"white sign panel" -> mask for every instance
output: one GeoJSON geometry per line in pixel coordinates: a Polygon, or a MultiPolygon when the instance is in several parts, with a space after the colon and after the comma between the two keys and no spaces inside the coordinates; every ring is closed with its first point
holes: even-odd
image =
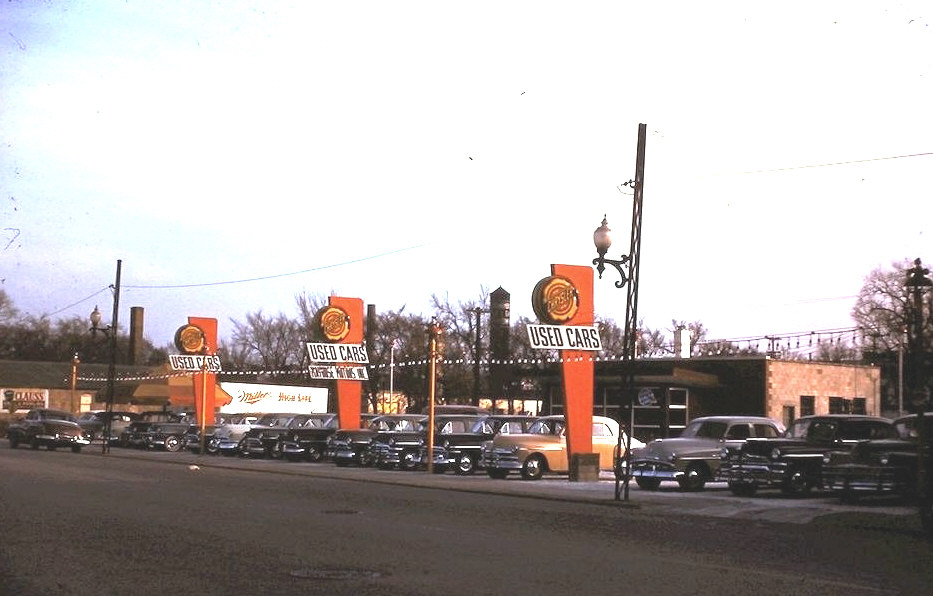
{"type": "Polygon", "coordinates": [[[600,351],[602,346],[597,326],[534,325],[528,324],[527,330],[531,347],[535,349],[580,350],[600,351]]]}
{"type": "Polygon", "coordinates": [[[222,405],[220,409],[221,413],[323,413],[327,411],[328,392],[327,388],[221,382],[219,387],[233,398],[230,403],[222,405]]]}
{"type": "Polygon", "coordinates": [[[222,370],[219,356],[213,355],[169,355],[170,364],[173,370],[197,372],[206,370],[208,372],[218,372],[222,370]]]}
{"type": "Polygon", "coordinates": [[[325,366],[311,365],[309,368],[309,373],[312,379],[339,380],[368,380],[368,373],[365,366],[343,366],[337,365],[325,366]]]}
{"type": "Polygon", "coordinates": [[[0,388],[0,396],[2,396],[2,410],[11,413],[23,413],[35,408],[49,408],[49,393],[48,389],[29,388],[0,388]]]}
{"type": "Polygon", "coordinates": [[[309,343],[306,344],[310,360],[316,363],[324,362],[329,363],[345,363],[368,364],[369,360],[365,345],[359,344],[309,343]]]}

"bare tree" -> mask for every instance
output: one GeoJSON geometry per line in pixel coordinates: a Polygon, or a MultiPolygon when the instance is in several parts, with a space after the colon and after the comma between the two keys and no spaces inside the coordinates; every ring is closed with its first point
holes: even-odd
{"type": "Polygon", "coordinates": [[[896,352],[903,341],[905,332],[909,323],[910,309],[905,285],[907,269],[912,265],[909,260],[893,263],[891,269],[878,268],[867,274],[852,311],[852,317],[863,332],[862,349],[866,352],[876,354],[886,352],[896,352]]]}
{"type": "Polygon", "coordinates": [[[304,375],[301,365],[305,360],[305,351],[301,330],[296,321],[288,319],[283,313],[273,317],[265,317],[261,310],[253,313],[247,313],[245,323],[230,319],[234,328],[229,349],[235,354],[245,356],[246,364],[258,367],[264,380],[283,382],[300,380],[304,375]]]}

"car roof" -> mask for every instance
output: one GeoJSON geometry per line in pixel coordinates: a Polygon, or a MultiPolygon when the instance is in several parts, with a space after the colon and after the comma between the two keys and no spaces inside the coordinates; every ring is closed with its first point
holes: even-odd
{"type": "Polygon", "coordinates": [[[704,416],[691,419],[690,422],[703,421],[745,421],[768,422],[776,424],[778,423],[771,418],[764,416],[740,415],[715,415],[711,416],[704,416]]]}

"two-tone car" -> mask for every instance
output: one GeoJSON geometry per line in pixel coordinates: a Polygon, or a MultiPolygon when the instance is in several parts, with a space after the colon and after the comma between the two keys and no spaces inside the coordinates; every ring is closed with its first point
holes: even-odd
{"type": "Polygon", "coordinates": [[[7,437],[11,448],[15,448],[20,444],[29,445],[33,450],[43,446],[51,452],[59,447],[69,448],[75,453],[79,453],[83,447],[91,443],[90,437],[78,424],[76,419],[71,413],[59,410],[44,408],[37,408],[29,411],[23,419],[10,424],[7,430],[7,437]]]}
{"type": "Polygon", "coordinates": [[[707,483],[717,478],[722,458],[723,449],[736,450],[749,438],[776,438],[785,431],[783,425],[767,417],[751,416],[710,416],[693,419],[677,437],[654,439],[643,448],[631,450],[631,476],[641,489],[656,490],[662,481],[676,481],[682,490],[701,490],[707,483]]]}
{"type": "Polygon", "coordinates": [[[81,413],[77,418],[77,422],[93,440],[103,440],[108,420],[110,421],[108,444],[114,444],[118,442],[121,434],[132,421],[139,419],[139,414],[128,411],[99,411],[95,410],[81,413]]]}
{"type": "MultiPolygon", "coordinates": [[[[526,434],[500,434],[484,444],[482,450],[482,464],[490,478],[505,479],[511,471],[518,471],[525,480],[538,480],[546,473],[569,473],[570,461],[566,441],[566,425],[563,415],[541,417],[533,423],[526,434]]],[[[624,454],[624,447],[627,443],[626,433],[620,428],[617,421],[603,416],[592,416],[592,450],[599,455],[599,470],[613,470],[616,459],[624,454]],[[620,454],[618,450],[620,434],[623,450],[620,454]]],[[[633,449],[644,447],[644,443],[633,437],[631,443],[633,449]]]]}
{"type": "MultiPolygon", "coordinates": [[[[920,462],[920,452],[918,416],[914,414],[896,418],[894,424],[897,434],[897,438],[883,438],[858,441],[849,449],[830,451],[823,456],[823,487],[841,496],[843,501],[852,502],[864,495],[897,495],[911,498],[918,494],[920,462]]],[[[929,495],[933,485],[933,411],[922,415],[924,438],[922,459],[926,484],[925,494],[929,495]]]]}
{"type": "Polygon", "coordinates": [[[859,441],[895,438],[898,434],[891,419],[876,416],[843,414],[807,415],[796,420],[781,437],[773,438],[751,438],[745,441],[738,450],[723,450],[719,473],[720,479],[727,482],[732,493],[738,496],[750,496],[760,488],[777,488],[787,495],[800,495],[822,486],[822,468],[824,455],[830,451],[850,449],[859,441]]]}

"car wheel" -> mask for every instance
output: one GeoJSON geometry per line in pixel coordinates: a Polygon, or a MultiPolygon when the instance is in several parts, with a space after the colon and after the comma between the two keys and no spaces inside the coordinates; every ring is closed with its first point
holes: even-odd
{"type": "Polygon", "coordinates": [[[471,475],[475,470],[475,463],[471,455],[464,453],[457,458],[455,470],[457,475],[471,475]]]}
{"type": "Polygon", "coordinates": [[[547,465],[541,455],[533,455],[528,457],[522,465],[521,474],[523,479],[528,480],[537,480],[541,478],[547,465]]]}
{"type": "Polygon", "coordinates": [[[80,453],[82,449],[82,446],[80,445],[74,445],[71,447],[71,451],[74,453],[80,453]]]}
{"type": "Polygon", "coordinates": [[[505,479],[508,475],[508,470],[488,469],[487,474],[490,478],[497,479],[505,479]]]}
{"type": "Polygon", "coordinates": [[[681,489],[685,491],[698,491],[703,489],[705,485],[707,475],[703,466],[699,464],[691,464],[686,470],[684,476],[679,479],[678,483],[681,489]]]}
{"type": "Polygon", "coordinates": [[[181,442],[178,437],[174,436],[168,436],[165,440],[164,446],[166,451],[171,452],[177,452],[181,447],[181,442]]]}
{"type": "Polygon", "coordinates": [[[417,457],[414,451],[406,450],[401,454],[399,462],[399,468],[405,471],[414,471],[418,465],[417,457]]]}
{"type": "Polygon", "coordinates": [[[10,437],[9,441],[9,445],[11,449],[16,449],[19,443],[18,439],[10,437]]]}
{"type": "Polygon", "coordinates": [[[659,488],[661,480],[657,478],[641,477],[636,477],[636,484],[641,488],[645,490],[656,490],[659,488]]]}
{"type": "Polygon", "coordinates": [[[746,483],[730,482],[728,486],[733,495],[737,496],[748,497],[753,496],[757,490],[757,485],[750,483],[746,483]]]}
{"type": "Polygon", "coordinates": [[[206,454],[215,455],[218,453],[219,449],[215,440],[211,440],[206,442],[205,447],[206,454]]]}
{"type": "Polygon", "coordinates": [[[807,492],[810,487],[807,481],[805,469],[799,466],[795,466],[790,469],[784,481],[781,486],[781,490],[785,495],[798,496],[807,492]]]}

